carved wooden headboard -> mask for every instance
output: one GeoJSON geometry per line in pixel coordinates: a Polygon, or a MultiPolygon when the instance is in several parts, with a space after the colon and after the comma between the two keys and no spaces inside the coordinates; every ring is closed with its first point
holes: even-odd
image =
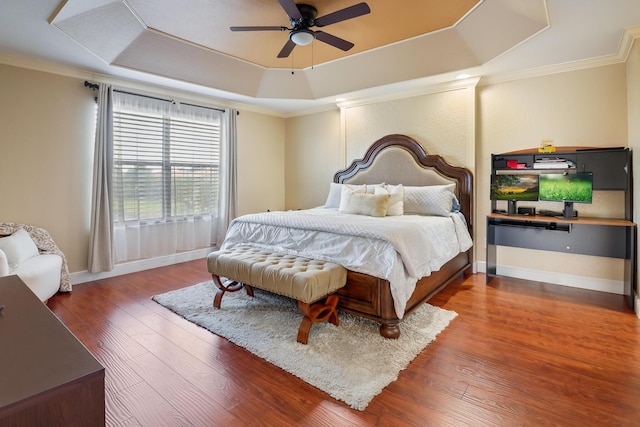
{"type": "Polygon", "coordinates": [[[454,183],[456,187],[456,195],[460,203],[460,210],[466,218],[470,231],[472,230],[473,182],[472,173],[466,168],[454,166],[446,162],[440,155],[428,155],[423,147],[413,139],[405,135],[393,134],[381,138],[372,144],[362,159],[354,160],[349,167],[336,173],[333,182],[349,184],[377,184],[383,182],[389,184],[400,184],[414,186],[440,185],[454,183]]]}

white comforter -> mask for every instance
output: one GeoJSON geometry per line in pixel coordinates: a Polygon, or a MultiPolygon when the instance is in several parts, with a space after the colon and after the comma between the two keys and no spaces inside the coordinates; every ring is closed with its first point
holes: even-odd
{"type": "Polygon", "coordinates": [[[472,239],[460,214],[453,213],[448,217],[409,215],[382,218],[340,213],[335,209],[317,208],[300,211],[271,212],[241,216],[232,221],[221,248],[226,249],[241,245],[271,248],[281,252],[337,263],[350,270],[389,280],[396,313],[399,319],[403,317],[407,302],[414,290],[418,279],[431,274],[459,253],[468,250],[472,245],[472,239]]]}

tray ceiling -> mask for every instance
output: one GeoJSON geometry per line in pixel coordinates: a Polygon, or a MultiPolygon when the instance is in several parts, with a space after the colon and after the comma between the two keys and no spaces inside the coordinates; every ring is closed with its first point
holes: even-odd
{"type": "MultiPolygon", "coordinates": [[[[289,58],[277,59],[277,55],[287,39],[287,32],[230,32],[229,26],[269,25],[290,27],[286,14],[276,0],[153,0],[67,0],[53,16],[51,23],[106,63],[115,66],[257,98],[316,99],[479,66],[488,62],[549,26],[545,0],[404,0],[400,1],[366,0],[372,13],[321,28],[322,30],[355,43],[347,53],[316,40],[310,46],[297,46],[289,58]]],[[[305,0],[318,9],[319,16],[356,4],[358,0],[337,0],[331,1],[305,0]]]]}

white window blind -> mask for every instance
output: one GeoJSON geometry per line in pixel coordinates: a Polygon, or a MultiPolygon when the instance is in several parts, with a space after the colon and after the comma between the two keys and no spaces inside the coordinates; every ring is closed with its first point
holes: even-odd
{"type": "Polygon", "coordinates": [[[164,221],[215,215],[217,210],[221,133],[220,124],[220,112],[202,111],[196,107],[173,104],[164,100],[146,99],[132,94],[114,94],[113,209],[114,223],[136,221],[143,223],[156,223],[164,221]]]}

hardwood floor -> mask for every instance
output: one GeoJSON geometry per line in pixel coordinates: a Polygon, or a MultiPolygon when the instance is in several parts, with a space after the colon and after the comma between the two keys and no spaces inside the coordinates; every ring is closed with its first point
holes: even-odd
{"type": "Polygon", "coordinates": [[[186,321],[150,300],[150,296],[211,279],[202,260],[74,286],[73,293],[56,295],[48,301],[51,309],[106,367],[107,424],[111,426],[241,426],[245,425],[370,426],[511,425],[611,426],[638,425],[640,421],[640,320],[625,304],[622,296],[505,278],[495,279],[487,287],[483,273],[455,281],[433,298],[429,303],[457,312],[459,316],[362,412],[356,411],[245,350],[186,321]]]}

